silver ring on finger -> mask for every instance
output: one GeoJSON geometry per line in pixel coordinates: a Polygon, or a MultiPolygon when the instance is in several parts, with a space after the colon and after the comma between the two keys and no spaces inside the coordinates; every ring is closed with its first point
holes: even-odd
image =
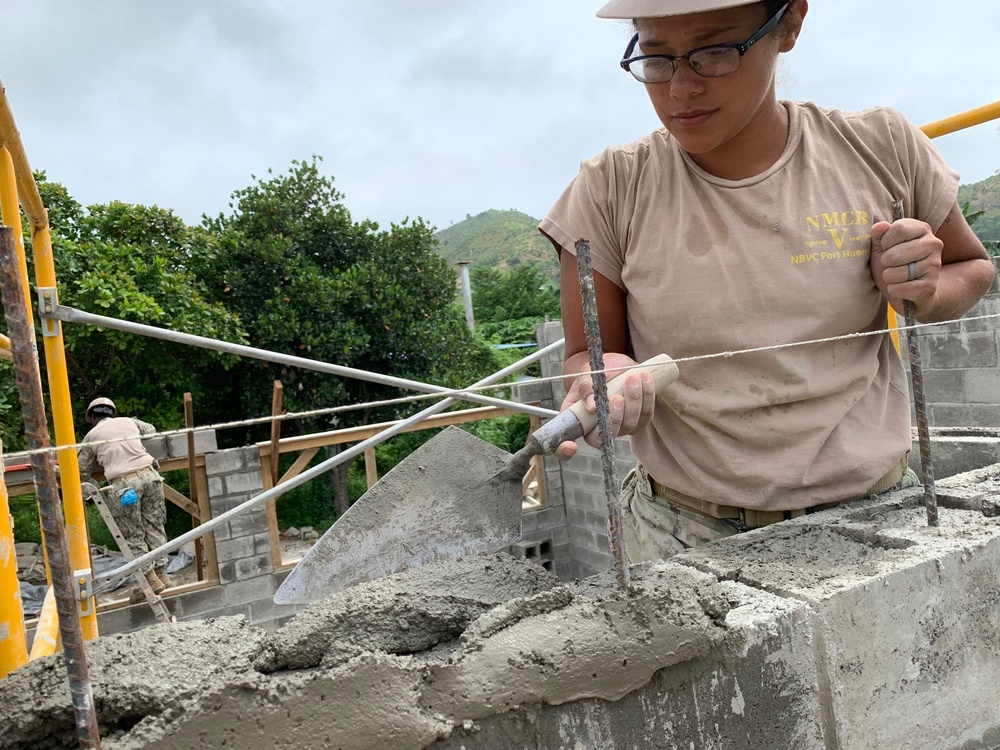
{"type": "Polygon", "coordinates": [[[915,280],[917,277],[916,266],[916,262],[911,262],[907,264],[907,281],[909,282],[915,280]]]}

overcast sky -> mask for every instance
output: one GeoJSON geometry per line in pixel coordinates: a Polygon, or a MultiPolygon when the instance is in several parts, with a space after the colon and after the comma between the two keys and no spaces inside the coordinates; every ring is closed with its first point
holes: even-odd
{"type": "MultiPolygon", "coordinates": [[[[6,32],[0,51],[0,73],[31,164],[63,184],[84,204],[119,200],[170,207],[190,223],[226,210],[230,194],[267,170],[285,171],[293,159],[321,155],[356,220],[371,218],[385,225],[419,215],[440,229],[489,208],[514,208],[540,218],[577,171],[579,161],[614,143],[627,143],[658,126],[641,86],[616,66],[629,36],[623,23],[596,19],[598,0],[174,0],[0,0],[0,21],[6,32]]],[[[798,47],[783,61],[779,94],[784,98],[816,101],[825,106],[858,109],[880,104],[894,106],[919,125],[1000,99],[1000,66],[997,61],[1000,1],[986,0],[945,4],[928,0],[813,0],[798,47]]],[[[937,140],[938,147],[966,183],[982,180],[1000,170],[1000,132],[995,122],[937,140]]]]}

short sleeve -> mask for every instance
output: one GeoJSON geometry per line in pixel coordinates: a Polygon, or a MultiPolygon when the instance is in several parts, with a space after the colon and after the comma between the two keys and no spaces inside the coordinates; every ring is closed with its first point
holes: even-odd
{"type": "Polygon", "coordinates": [[[619,162],[623,155],[620,149],[609,148],[596,157],[583,161],[579,172],[539,225],[539,230],[550,239],[556,247],[576,255],[575,243],[582,239],[589,241],[594,269],[623,289],[622,273],[628,229],[622,226],[621,217],[627,214],[627,207],[623,203],[619,188],[623,183],[619,162]]]}
{"type": "Polygon", "coordinates": [[[909,122],[896,110],[887,107],[885,111],[892,139],[909,187],[910,205],[906,207],[907,216],[925,221],[936,233],[956,203],[960,177],[946,162],[931,140],[920,129],[909,122]]]}

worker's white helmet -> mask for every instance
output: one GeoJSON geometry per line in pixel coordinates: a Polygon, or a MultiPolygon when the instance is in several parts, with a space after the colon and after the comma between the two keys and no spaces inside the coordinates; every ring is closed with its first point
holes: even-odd
{"type": "Polygon", "coordinates": [[[618,19],[630,19],[662,17],[709,11],[744,5],[752,4],[760,0],[611,0],[597,12],[597,16],[601,18],[618,19]]]}
{"type": "Polygon", "coordinates": [[[103,397],[98,397],[89,404],[86,411],[86,419],[89,424],[94,425],[102,419],[116,416],[117,409],[114,403],[111,399],[103,397]]]}

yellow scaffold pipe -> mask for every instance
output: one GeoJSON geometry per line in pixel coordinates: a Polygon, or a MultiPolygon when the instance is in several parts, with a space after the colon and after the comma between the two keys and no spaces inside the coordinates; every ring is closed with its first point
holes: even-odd
{"type": "Polygon", "coordinates": [[[0,679],[4,678],[13,671],[27,662],[28,658],[26,637],[17,571],[17,562],[14,548],[13,525],[8,502],[8,496],[3,476],[2,444],[0,447],[0,679]]]}
{"type": "Polygon", "coordinates": [[[934,138],[987,122],[991,120],[1000,118],[1000,100],[992,103],[922,126],[921,130],[930,138],[934,138]]]}
{"type": "MultiPolygon", "coordinates": [[[[49,301],[55,305],[56,280],[48,218],[26,156],[3,87],[0,83],[0,144],[8,153],[13,163],[20,205],[28,217],[31,228],[36,287],[40,290],[48,290],[49,301]]],[[[71,565],[76,578],[89,579],[92,574],[87,527],[76,453],[73,449],[64,449],[57,452],[60,467],[63,507],[71,565]]],[[[76,444],[62,328],[58,322],[42,320],[44,350],[56,446],[76,444]]],[[[80,618],[83,637],[88,640],[97,638],[96,599],[92,595],[80,603],[80,618]]],[[[19,217],[15,231],[20,231],[19,217]]],[[[28,291],[26,276],[24,291],[28,291]]]]}
{"type": "Polygon", "coordinates": [[[36,626],[29,658],[30,661],[57,653],[60,649],[61,641],[59,629],[59,622],[54,589],[50,584],[47,590],[36,626]]]}

